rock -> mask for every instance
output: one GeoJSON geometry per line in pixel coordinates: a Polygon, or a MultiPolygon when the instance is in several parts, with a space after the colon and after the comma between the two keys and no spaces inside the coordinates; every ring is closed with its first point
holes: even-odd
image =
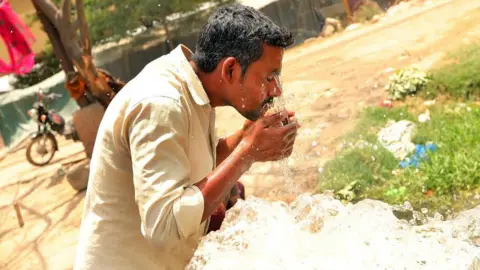
{"type": "Polygon", "coordinates": [[[363,26],[361,23],[356,23],[352,24],[345,28],[345,31],[352,31],[357,29],[363,26]]]}
{"type": "Polygon", "coordinates": [[[325,25],[323,28],[321,33],[320,36],[325,37],[327,37],[332,36],[335,31],[335,27],[331,25],[325,25]]]}
{"type": "Polygon", "coordinates": [[[337,32],[341,31],[342,29],[341,23],[339,20],[332,18],[328,18],[325,20],[325,24],[320,34],[318,35],[321,37],[328,37],[332,35],[337,32]]]}
{"type": "Polygon", "coordinates": [[[413,210],[409,209],[404,208],[406,207],[400,206],[392,206],[392,211],[395,216],[399,219],[404,220],[408,222],[413,219],[413,210]]]}
{"type": "Polygon", "coordinates": [[[425,113],[420,114],[418,117],[418,121],[421,123],[425,123],[431,120],[430,115],[430,113],[428,109],[425,112],[425,113]]]}
{"type": "Polygon", "coordinates": [[[379,22],[382,18],[382,16],[380,15],[375,15],[371,20],[370,22],[375,23],[379,22]]]}
{"type": "Polygon", "coordinates": [[[435,105],[436,101],[434,100],[427,100],[429,101],[425,101],[424,104],[427,108],[428,107],[434,105],[435,105]]]}
{"type": "Polygon", "coordinates": [[[340,21],[337,19],[332,18],[328,18],[325,20],[325,24],[328,25],[330,25],[334,27],[336,32],[340,31],[342,30],[342,26],[340,21]]]}
{"type": "Polygon", "coordinates": [[[413,122],[403,120],[398,122],[389,122],[386,127],[380,130],[378,134],[378,139],[382,146],[391,152],[396,158],[400,160],[404,160],[411,152],[415,150],[415,145],[411,141],[413,134],[414,130],[416,126],[413,122]]]}
{"type": "Polygon", "coordinates": [[[410,9],[411,5],[411,4],[405,1],[401,2],[397,5],[390,8],[386,11],[387,16],[394,16],[397,14],[401,14],[406,12],[410,9]]]}
{"type": "Polygon", "coordinates": [[[226,219],[220,230],[209,234],[203,238],[193,258],[186,269],[337,269],[457,269],[479,269],[480,249],[469,240],[479,233],[480,207],[462,213],[457,219],[446,221],[438,221],[432,220],[421,226],[411,226],[403,220],[397,219],[392,212],[393,208],[385,203],[373,200],[363,200],[356,204],[344,204],[334,199],[332,193],[312,196],[301,195],[289,205],[279,202],[269,202],[256,198],[250,198],[245,201],[241,201],[228,211],[226,219]],[[456,237],[451,236],[453,231],[457,233],[456,237]]]}
{"type": "Polygon", "coordinates": [[[90,165],[90,159],[86,159],[86,160],[74,165],[68,169],[66,173],[66,177],[69,183],[72,187],[74,189],[78,191],[81,191],[87,188],[88,184],[89,173],[90,165]]]}

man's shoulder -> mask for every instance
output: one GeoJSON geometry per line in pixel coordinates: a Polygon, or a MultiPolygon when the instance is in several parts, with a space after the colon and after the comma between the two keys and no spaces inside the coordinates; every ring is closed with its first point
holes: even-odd
{"type": "Polygon", "coordinates": [[[176,72],[173,67],[168,65],[164,59],[160,58],[152,62],[148,65],[132,80],[125,86],[115,98],[116,99],[127,101],[129,107],[134,106],[139,103],[143,103],[156,100],[170,100],[181,105],[183,97],[185,94],[185,83],[181,77],[176,72]]]}

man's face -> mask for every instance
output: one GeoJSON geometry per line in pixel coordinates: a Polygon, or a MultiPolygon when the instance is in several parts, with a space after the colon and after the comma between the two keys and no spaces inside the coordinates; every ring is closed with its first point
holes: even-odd
{"type": "Polygon", "coordinates": [[[246,72],[243,76],[234,76],[238,78],[230,86],[228,98],[228,102],[241,114],[246,118],[253,121],[257,120],[263,114],[265,110],[272,101],[274,97],[279,97],[282,93],[279,77],[281,72],[284,49],[267,45],[263,45],[263,53],[260,59],[250,64],[246,72]]]}

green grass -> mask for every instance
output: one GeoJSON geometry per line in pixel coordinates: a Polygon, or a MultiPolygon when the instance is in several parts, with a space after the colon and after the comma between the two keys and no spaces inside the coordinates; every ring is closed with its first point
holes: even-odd
{"type": "Polygon", "coordinates": [[[431,72],[431,81],[419,96],[407,103],[412,105],[397,105],[393,108],[369,108],[365,110],[353,132],[344,138],[342,149],[335,159],[327,163],[319,179],[319,191],[329,190],[340,191],[344,194],[348,194],[353,201],[369,198],[381,200],[391,204],[401,204],[408,200],[416,208],[428,207],[432,211],[438,210],[442,212],[447,209],[460,210],[478,205],[480,196],[476,195],[480,190],[480,106],[475,101],[480,99],[480,42],[463,48],[450,54],[443,65],[431,72]],[[419,168],[400,169],[398,160],[377,142],[377,133],[389,120],[408,120],[416,123],[417,127],[412,142],[416,144],[424,144],[430,141],[438,145],[438,151],[429,154],[428,159],[421,162],[419,168]],[[429,108],[431,121],[421,124],[416,121],[419,112],[424,112],[418,104],[422,104],[422,98],[432,98],[440,95],[444,98],[447,97],[447,101],[442,101],[429,108]],[[355,185],[349,189],[353,192],[343,193],[355,181],[355,185]],[[467,104],[459,102],[466,99],[467,104]]]}
{"type": "Polygon", "coordinates": [[[426,88],[421,95],[427,98],[433,98],[441,94],[449,96],[456,99],[469,100],[474,100],[480,98],[480,42],[476,42],[476,43],[466,46],[457,51],[449,54],[444,65],[432,71],[431,74],[432,81],[426,88]]]}
{"type": "MultiPolygon", "coordinates": [[[[338,194],[347,194],[353,202],[368,198],[381,200],[391,204],[402,204],[408,200],[417,210],[426,206],[431,212],[438,211],[442,213],[452,210],[457,211],[474,207],[480,203],[480,129],[480,57],[480,40],[448,54],[441,65],[429,72],[429,84],[415,97],[407,101],[408,105],[397,105],[393,108],[369,108],[364,111],[352,133],[344,137],[343,147],[334,159],[327,163],[319,179],[318,191],[333,190],[338,194]],[[390,120],[409,120],[418,124],[412,142],[416,144],[424,144],[431,141],[438,146],[437,151],[428,155],[428,159],[421,162],[419,168],[400,169],[398,160],[377,142],[377,133],[390,120]],[[424,99],[437,98],[437,104],[429,108],[431,120],[423,124],[416,122],[418,114],[424,111],[421,105],[424,99]]],[[[465,32],[472,28],[480,18],[480,9],[472,11],[455,29],[465,32]]]]}
{"type": "Polygon", "coordinates": [[[415,121],[415,117],[408,111],[408,106],[404,105],[404,106],[397,107],[389,109],[380,108],[372,107],[368,107],[364,112],[354,132],[355,133],[364,133],[369,131],[370,129],[377,130],[379,126],[383,126],[390,120],[398,121],[403,120],[415,121]]]}
{"type": "Polygon", "coordinates": [[[473,104],[462,106],[453,103],[447,106],[438,105],[431,108],[431,121],[424,124],[418,124],[414,140],[425,142],[432,141],[440,147],[436,152],[429,154],[429,159],[422,162],[419,169],[411,168],[400,170],[399,161],[395,159],[391,153],[379,145],[376,141],[376,133],[389,119],[400,120],[405,119],[414,120],[414,116],[408,111],[407,106],[393,109],[377,108],[370,108],[365,111],[355,131],[344,141],[345,147],[335,159],[326,164],[324,171],[319,180],[319,191],[330,190],[338,191],[357,180],[355,201],[367,198],[382,200],[391,204],[399,204],[409,200],[416,208],[427,207],[431,210],[460,209],[472,207],[479,202],[473,198],[475,192],[480,186],[480,108],[473,104]],[[425,195],[427,190],[433,190],[434,196],[425,195]],[[393,174],[394,169],[401,173],[393,174]]]}
{"type": "Polygon", "coordinates": [[[369,191],[375,186],[383,186],[388,182],[392,175],[392,171],[398,167],[398,162],[392,154],[381,146],[377,141],[377,132],[390,120],[398,121],[403,119],[414,120],[413,115],[409,112],[407,106],[389,109],[369,107],[365,110],[353,132],[345,137],[342,143],[342,150],[336,159],[327,163],[320,178],[319,186],[321,190],[333,190],[337,191],[342,189],[353,181],[357,181],[356,190],[357,195],[356,199],[373,198],[382,199],[369,191]]]}

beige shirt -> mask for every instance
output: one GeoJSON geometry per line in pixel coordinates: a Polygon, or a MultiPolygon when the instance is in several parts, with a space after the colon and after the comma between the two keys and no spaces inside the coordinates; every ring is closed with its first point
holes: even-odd
{"type": "Polygon", "coordinates": [[[100,126],[91,163],[91,169],[84,209],[77,254],[74,269],[183,269],[192,257],[201,236],[205,233],[208,222],[201,223],[204,207],[203,195],[194,184],[200,181],[215,168],[216,152],[216,141],[214,129],[215,114],[201,83],[188,62],[192,54],[185,46],[179,46],[169,54],[149,63],[141,73],[124,87],[109,106],[100,126]]]}

